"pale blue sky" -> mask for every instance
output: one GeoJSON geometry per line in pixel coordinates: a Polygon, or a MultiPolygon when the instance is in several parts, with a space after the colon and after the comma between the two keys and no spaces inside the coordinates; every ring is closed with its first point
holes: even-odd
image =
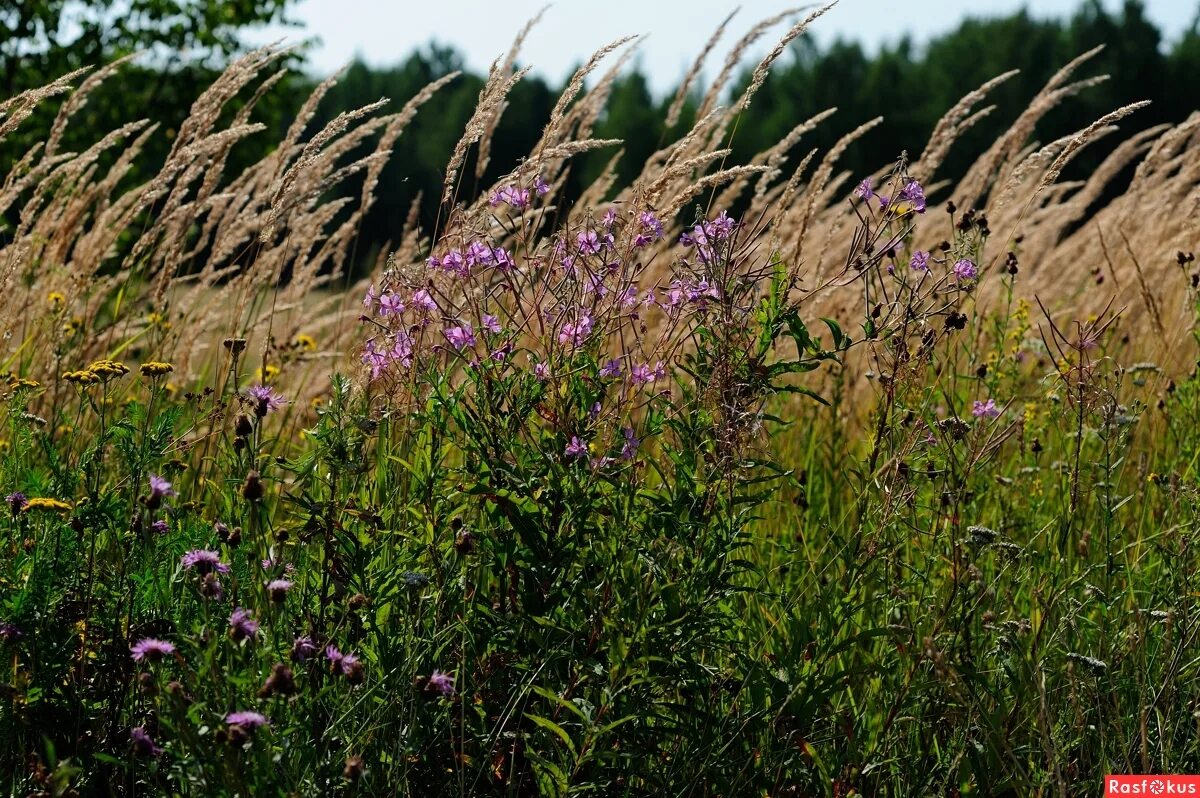
{"type": "MultiPolygon", "coordinates": [[[[304,34],[288,29],[274,32],[294,40],[304,35],[318,37],[322,42],[310,55],[315,71],[327,73],[359,55],[374,66],[394,63],[432,39],[455,46],[466,58],[468,67],[482,71],[498,55],[506,51],[521,25],[546,3],[539,0],[300,0],[291,16],[305,25],[304,34]]],[[[718,0],[560,0],[550,8],[523,48],[523,63],[533,65],[537,72],[558,81],[593,50],[625,34],[648,34],[640,47],[640,61],[658,90],[663,91],[677,82],[720,20],[737,4],[718,0]]],[[[1010,12],[1025,6],[1039,16],[1066,15],[1078,7],[1078,0],[844,0],[814,25],[813,32],[822,41],[841,34],[874,45],[910,31],[919,39],[950,29],[966,15],[983,16],[1010,12]]],[[[804,1],[742,0],[740,12],[726,33],[723,45],[710,59],[710,72],[732,42],[757,21],[804,1]]],[[[1176,36],[1196,18],[1200,0],[1145,0],[1149,16],[1169,36],[1176,36]]],[[[770,36],[763,38],[760,53],[775,42],[770,36]]],[[[1104,0],[1107,8],[1119,7],[1120,0],[1104,0]]]]}

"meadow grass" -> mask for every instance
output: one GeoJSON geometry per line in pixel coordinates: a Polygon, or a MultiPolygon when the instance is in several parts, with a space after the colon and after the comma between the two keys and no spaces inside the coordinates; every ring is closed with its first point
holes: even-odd
{"type": "MultiPolygon", "coordinates": [[[[12,221],[0,244],[7,380],[0,476],[7,506],[0,590],[0,645],[6,657],[0,745],[11,795],[1059,795],[1096,793],[1105,772],[1185,772],[1199,767],[1194,552],[1200,387],[1193,367],[1200,319],[1191,243],[1200,202],[1200,117],[1130,138],[1086,181],[1059,182],[1072,157],[1139,107],[1120,108],[1060,142],[1030,144],[1038,118],[1091,80],[1068,82],[1088,55],[1067,66],[954,186],[935,179],[941,160],[999,77],[949,111],[924,153],[855,178],[836,172],[838,154],[875,123],[854,127],[831,152],[787,160],[821,115],[748,164],[729,164],[725,147],[772,62],[820,13],[797,20],[726,109],[717,104],[740,56],[770,25],[753,28],[679,140],[664,145],[628,187],[606,173],[568,208],[558,195],[573,155],[614,144],[590,137],[615,72],[585,81],[622,42],[601,49],[567,86],[535,151],[500,182],[468,196],[459,172],[487,160],[488,141],[519,72],[515,52],[495,66],[449,167],[436,229],[406,220],[387,259],[361,281],[345,277],[353,242],[390,145],[440,82],[393,114],[373,105],[306,131],[324,83],[271,156],[230,178],[222,173],[232,147],[256,130],[252,101],[228,111],[232,98],[271,90],[272,47],[243,56],[200,98],[161,170],[141,185],[123,179],[151,127],[130,125],[83,153],[59,153],[54,135],[8,169],[0,204],[12,221]],[[330,199],[329,189],[355,174],[364,178],[357,202],[330,199]],[[1129,186],[1109,202],[1112,181],[1136,163],[1129,186]]],[[[60,126],[109,68],[0,103],[0,136],[61,93],[60,126]]]]}

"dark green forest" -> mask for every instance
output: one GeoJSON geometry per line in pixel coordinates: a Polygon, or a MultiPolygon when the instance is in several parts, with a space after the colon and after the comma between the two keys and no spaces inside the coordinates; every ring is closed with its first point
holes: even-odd
{"type": "MultiPolygon", "coordinates": [[[[1128,0],[1118,9],[1107,9],[1097,0],[1086,0],[1070,18],[1044,19],[1023,11],[1007,17],[968,19],[952,32],[926,40],[907,34],[874,51],[847,39],[821,45],[806,35],[775,67],[730,139],[736,160],[744,161],[780,140],[796,124],[829,107],[838,112],[799,142],[796,150],[825,149],[863,122],[882,114],[886,122],[852,145],[841,164],[856,174],[879,169],[902,151],[920,152],[939,117],[966,93],[1005,71],[1021,71],[989,95],[996,108],[955,146],[941,176],[952,178],[1009,124],[1047,79],[1068,60],[1101,44],[1106,49],[1089,63],[1087,75],[1107,74],[1110,79],[1060,104],[1038,129],[1041,141],[1053,140],[1126,103],[1149,99],[1153,105],[1122,123],[1128,132],[1182,119],[1200,104],[1200,3],[1191,29],[1170,40],[1147,18],[1142,2],[1128,0]]],[[[113,0],[83,4],[0,0],[0,19],[13,34],[0,44],[0,73],[7,96],[77,68],[145,50],[123,69],[121,80],[109,82],[85,109],[87,123],[74,127],[79,137],[145,116],[162,123],[165,134],[154,145],[165,155],[173,130],[228,56],[246,48],[241,34],[250,26],[287,19],[288,0],[137,0],[144,14],[124,16],[113,26],[113,0]],[[72,36],[60,35],[66,16],[82,9],[96,25],[74,25],[72,36]]],[[[370,263],[398,230],[414,199],[421,194],[423,222],[433,222],[444,165],[475,105],[484,76],[467,72],[428,103],[398,142],[377,191],[379,199],[361,228],[357,261],[370,263]]],[[[315,125],[386,96],[396,108],[434,79],[463,67],[462,55],[433,43],[388,69],[353,63],[323,101],[315,125]]],[[[672,131],[663,128],[670,97],[652,94],[646,77],[635,65],[618,82],[595,136],[625,140],[620,176],[628,181],[652,151],[693,121],[694,101],[672,131]]],[[[536,142],[561,87],[535,75],[513,90],[495,137],[484,185],[510,169],[536,142]]],[[[271,129],[259,139],[266,147],[288,123],[318,78],[306,73],[302,46],[288,65],[290,74],[254,114],[271,129]]],[[[612,154],[603,150],[578,159],[567,198],[603,169],[612,154]]],[[[31,124],[0,153],[5,165],[43,132],[31,124]]],[[[1107,152],[1103,142],[1080,157],[1073,168],[1082,174],[1107,152]]],[[[248,160],[259,157],[247,144],[240,155],[248,160]]]]}

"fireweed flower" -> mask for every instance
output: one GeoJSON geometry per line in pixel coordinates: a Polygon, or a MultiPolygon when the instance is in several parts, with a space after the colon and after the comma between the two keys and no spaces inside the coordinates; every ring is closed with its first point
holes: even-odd
{"type": "Polygon", "coordinates": [[[496,207],[502,204],[507,204],[515,209],[520,210],[528,206],[530,199],[530,195],[528,190],[511,186],[506,186],[493,193],[489,201],[492,207],[496,207]]]}
{"type": "Polygon", "coordinates": [[[438,305],[427,289],[419,289],[413,294],[412,303],[415,307],[422,309],[424,311],[432,313],[438,311],[438,305]]]}
{"type": "Polygon", "coordinates": [[[915,180],[911,180],[904,185],[897,197],[895,201],[903,201],[911,204],[913,210],[922,214],[926,212],[926,199],[923,188],[919,182],[915,180]]]}
{"type": "Polygon", "coordinates": [[[540,174],[535,178],[534,185],[534,192],[540,197],[548,193],[551,187],[548,183],[544,182],[540,174]]]}
{"type": "Polygon", "coordinates": [[[374,287],[374,285],[369,285],[363,298],[363,304],[367,311],[371,312],[374,308],[377,298],[374,287]]]}
{"type": "Polygon", "coordinates": [[[710,238],[721,241],[728,239],[737,225],[736,221],[728,215],[727,211],[722,211],[716,218],[711,220],[704,225],[703,229],[705,234],[710,238]]]}
{"type": "Polygon", "coordinates": [[[405,309],[405,305],[401,298],[391,290],[380,296],[379,301],[380,309],[379,314],[381,317],[391,315],[401,315],[405,309]]]}
{"type": "Polygon", "coordinates": [[[534,371],[536,378],[540,381],[544,382],[550,379],[551,375],[549,364],[545,362],[537,362],[534,367],[534,371]]]}
{"type": "Polygon", "coordinates": [[[443,271],[463,277],[467,277],[468,273],[465,259],[462,253],[458,250],[451,250],[444,255],[440,261],[440,267],[443,271]]]}
{"type": "Polygon", "coordinates": [[[602,366],[599,371],[599,375],[606,378],[611,377],[620,377],[622,372],[620,361],[617,359],[611,359],[602,366]]]}
{"type": "Polygon", "coordinates": [[[245,639],[254,637],[258,633],[260,625],[249,610],[242,608],[236,608],[229,618],[229,634],[232,639],[239,642],[245,639]]]}
{"type": "Polygon", "coordinates": [[[277,410],[285,406],[287,402],[284,396],[269,386],[257,383],[246,390],[246,396],[255,406],[257,415],[263,417],[269,412],[277,410]]]}
{"type": "Polygon", "coordinates": [[[218,552],[210,550],[196,549],[186,553],[181,557],[180,564],[182,568],[197,571],[201,576],[212,572],[227,573],[231,570],[228,565],[220,561],[220,557],[218,552]]]}
{"type": "Polygon", "coordinates": [[[910,261],[910,266],[913,270],[920,271],[927,271],[930,258],[930,253],[926,251],[917,250],[913,252],[910,261]]]}
{"type": "Polygon", "coordinates": [[[175,653],[175,646],[169,642],[154,638],[143,638],[131,646],[131,655],[133,660],[139,662],[146,660],[156,661],[175,653]]]}
{"type": "Polygon", "coordinates": [[[25,494],[21,492],[14,492],[9,494],[5,499],[10,508],[11,513],[15,516],[21,512],[28,504],[28,500],[25,494]]]}
{"type": "Polygon", "coordinates": [[[973,405],[972,414],[978,418],[996,418],[1001,414],[1001,410],[996,404],[994,400],[990,398],[985,401],[975,401],[973,405]]]}
{"type": "Polygon", "coordinates": [[[484,314],[482,318],[482,325],[483,329],[490,333],[499,334],[502,329],[498,319],[495,315],[488,314],[484,314]]]}
{"type": "Polygon", "coordinates": [[[155,743],[144,727],[139,726],[131,729],[130,734],[132,746],[135,754],[139,756],[148,757],[156,757],[160,755],[163,749],[155,744],[155,743]]]}
{"type": "Polygon", "coordinates": [[[575,347],[580,346],[594,330],[594,323],[591,317],[587,312],[582,312],[575,322],[568,322],[563,325],[558,337],[559,343],[564,344],[569,343],[575,347]]]}
{"type": "Polygon", "coordinates": [[[443,334],[449,343],[457,351],[461,351],[466,348],[475,346],[476,340],[472,326],[465,322],[460,325],[443,330],[443,334]]]}
{"type": "Polygon", "coordinates": [[[599,237],[595,231],[590,230],[578,233],[576,237],[577,249],[582,254],[596,254],[600,252],[601,246],[599,237]]]}
{"type": "Polygon", "coordinates": [[[624,443],[621,454],[621,458],[625,460],[633,460],[640,442],[635,433],[634,428],[624,428],[623,433],[624,439],[624,443]]]}
{"type": "Polygon", "coordinates": [[[977,268],[974,262],[967,258],[963,258],[956,261],[952,267],[953,273],[956,279],[961,282],[973,281],[977,276],[977,268]]]}
{"type": "Polygon", "coordinates": [[[875,196],[870,179],[865,177],[856,187],[855,192],[859,197],[865,200],[869,200],[875,196]]]}
{"type": "Polygon", "coordinates": [[[601,218],[601,222],[604,227],[610,228],[615,224],[617,217],[616,211],[614,208],[610,207],[601,218]]]}
{"type": "Polygon", "coordinates": [[[361,356],[362,362],[370,369],[371,375],[371,379],[378,379],[390,361],[387,353],[377,349],[374,339],[368,340],[361,356]]]}
{"type": "Polygon", "coordinates": [[[502,247],[498,247],[493,250],[494,267],[501,271],[505,271],[514,267],[515,263],[510,253],[502,247]]]}
{"type": "Polygon", "coordinates": [[[566,447],[564,452],[567,457],[579,459],[580,458],[586,458],[588,454],[588,446],[576,436],[572,436],[571,440],[566,447]]]}
{"type": "Polygon", "coordinates": [[[468,247],[467,256],[466,258],[468,267],[472,267],[478,265],[491,265],[494,261],[494,252],[490,246],[481,241],[472,241],[468,247]]]}
{"type": "Polygon", "coordinates": [[[434,670],[427,680],[427,687],[432,691],[439,693],[445,697],[450,697],[455,693],[454,676],[439,670],[434,670]]]}

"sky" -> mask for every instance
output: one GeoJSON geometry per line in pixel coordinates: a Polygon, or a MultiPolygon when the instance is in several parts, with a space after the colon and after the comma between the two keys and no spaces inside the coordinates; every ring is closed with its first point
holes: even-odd
{"type": "MultiPolygon", "coordinates": [[[[465,57],[467,68],[483,72],[494,58],[506,52],[519,28],[547,3],[537,0],[300,0],[289,15],[303,27],[271,29],[265,39],[283,36],[292,42],[310,37],[319,40],[309,55],[312,72],[322,75],[333,71],[358,56],[373,66],[392,65],[432,40],[452,46],[465,57]]],[[[547,78],[560,83],[590,52],[626,34],[642,34],[638,57],[655,90],[661,94],[675,86],[720,21],[735,7],[735,2],[715,0],[561,0],[551,5],[523,48],[521,62],[547,78]]],[[[919,41],[955,27],[964,17],[1006,14],[1024,7],[1037,16],[1066,16],[1078,8],[1080,0],[844,0],[810,28],[817,40],[826,41],[838,36],[855,39],[870,47],[896,40],[907,31],[919,41]]],[[[805,1],[741,0],[741,10],[725,33],[723,44],[709,58],[707,71],[714,72],[730,45],[755,23],[805,1]]],[[[1171,39],[1190,26],[1200,10],[1200,0],[1144,0],[1149,18],[1171,39]]],[[[776,40],[768,34],[754,55],[763,55],[776,40]]],[[[1119,8],[1119,0],[1103,0],[1106,8],[1119,8]]]]}

